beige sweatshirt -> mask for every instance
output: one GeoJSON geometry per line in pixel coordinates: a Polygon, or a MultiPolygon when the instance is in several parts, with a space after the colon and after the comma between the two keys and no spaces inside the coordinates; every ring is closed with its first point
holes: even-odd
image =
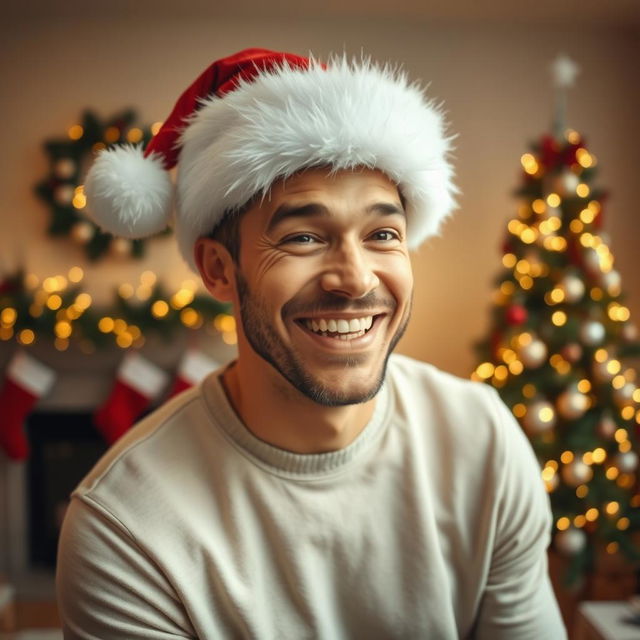
{"type": "Polygon", "coordinates": [[[393,356],[371,421],[353,443],[343,450],[322,454],[294,454],[266,444],[247,430],[230,407],[216,371],[199,386],[180,395],[138,424],[107,453],[75,491],[61,536],[57,582],[66,639],[254,638],[279,640],[404,639],[447,639],[473,637],[490,640],[558,640],[567,638],[547,574],[546,553],[552,516],[536,458],[520,428],[492,388],[449,375],[402,356],[393,356]]]}

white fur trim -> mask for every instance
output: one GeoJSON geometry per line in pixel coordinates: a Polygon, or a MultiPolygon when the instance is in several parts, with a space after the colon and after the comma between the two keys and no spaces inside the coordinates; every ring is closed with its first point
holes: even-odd
{"type": "Polygon", "coordinates": [[[164,230],[168,225],[172,208],[173,188],[169,175],[164,169],[161,157],[153,154],[144,159],[141,146],[127,145],[104,150],[98,156],[88,174],[85,183],[85,192],[88,202],[88,212],[99,226],[115,235],[130,238],[138,238],[148,236],[164,230]]]}
{"type": "Polygon", "coordinates": [[[117,375],[118,380],[130,387],[143,396],[154,400],[166,386],[169,378],[166,372],[136,352],[125,356],[118,370],[117,375]]]}
{"type": "Polygon", "coordinates": [[[178,376],[193,385],[198,384],[207,375],[219,367],[219,363],[200,352],[193,350],[188,350],[185,354],[180,363],[178,370],[178,376]]]}
{"type": "Polygon", "coordinates": [[[46,394],[54,384],[56,377],[55,371],[23,351],[18,351],[9,363],[7,370],[7,377],[37,398],[46,394]]]}
{"type": "Polygon", "coordinates": [[[421,88],[408,82],[406,75],[388,67],[380,68],[366,60],[357,64],[342,57],[330,61],[326,70],[313,60],[309,69],[296,69],[286,66],[262,74],[220,98],[211,96],[194,115],[182,135],[182,149],[178,166],[176,232],[184,259],[194,268],[193,249],[196,238],[210,233],[225,211],[236,209],[260,192],[264,193],[276,179],[287,177],[306,167],[328,165],[337,170],[361,166],[380,169],[397,183],[407,202],[409,247],[415,248],[426,238],[437,233],[442,222],[455,206],[452,168],[448,160],[451,138],[446,136],[442,111],[425,97],[421,88]]]}

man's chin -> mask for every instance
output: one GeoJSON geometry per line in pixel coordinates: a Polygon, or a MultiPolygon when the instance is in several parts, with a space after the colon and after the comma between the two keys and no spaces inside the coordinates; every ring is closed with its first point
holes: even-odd
{"type": "Polygon", "coordinates": [[[288,382],[302,394],[321,406],[334,407],[360,404],[368,401],[375,397],[383,383],[386,367],[386,362],[376,375],[367,374],[353,370],[349,372],[345,367],[334,376],[328,376],[316,377],[308,375],[284,375],[288,382]]]}

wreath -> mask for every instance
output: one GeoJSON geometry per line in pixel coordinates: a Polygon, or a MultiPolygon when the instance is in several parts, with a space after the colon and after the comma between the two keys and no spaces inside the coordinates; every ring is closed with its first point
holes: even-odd
{"type": "MultiPolygon", "coordinates": [[[[136,125],[136,112],[129,108],[102,122],[91,110],[84,110],[80,123],[70,127],[65,137],[46,140],[42,145],[48,157],[49,175],[35,186],[35,192],[49,208],[51,216],[48,231],[49,236],[66,236],[83,246],[89,260],[94,261],[108,253],[139,258],[145,254],[145,240],[139,239],[132,240],[116,237],[100,229],[85,213],[86,199],[82,182],[88,167],[97,152],[118,144],[146,144],[160,127],[161,123],[145,126],[136,125]]],[[[165,235],[172,232],[168,229],[158,235],[165,235]]]]}

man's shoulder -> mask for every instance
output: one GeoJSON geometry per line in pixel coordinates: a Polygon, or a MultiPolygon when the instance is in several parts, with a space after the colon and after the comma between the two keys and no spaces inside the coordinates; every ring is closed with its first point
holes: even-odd
{"type": "Polygon", "coordinates": [[[470,399],[474,398],[478,401],[485,404],[492,404],[492,398],[495,394],[494,390],[486,385],[453,374],[440,369],[433,365],[401,354],[394,354],[389,358],[388,378],[392,385],[400,392],[404,389],[406,393],[417,391],[422,392],[433,401],[440,396],[470,399]]]}
{"type": "Polygon", "coordinates": [[[495,390],[487,385],[457,376],[439,369],[435,366],[401,355],[395,354],[389,361],[387,381],[394,406],[394,414],[397,419],[408,424],[418,425],[417,430],[432,441],[446,442],[451,441],[465,449],[476,447],[483,449],[490,448],[504,438],[504,406],[495,390]]]}
{"type": "Polygon", "coordinates": [[[138,482],[138,489],[142,490],[146,484],[152,485],[160,479],[182,471],[181,467],[193,461],[193,451],[202,451],[212,433],[212,417],[208,409],[203,395],[202,384],[183,392],[166,402],[137,423],[108,450],[79,484],[72,495],[85,496],[116,495],[131,482],[138,482]]]}

